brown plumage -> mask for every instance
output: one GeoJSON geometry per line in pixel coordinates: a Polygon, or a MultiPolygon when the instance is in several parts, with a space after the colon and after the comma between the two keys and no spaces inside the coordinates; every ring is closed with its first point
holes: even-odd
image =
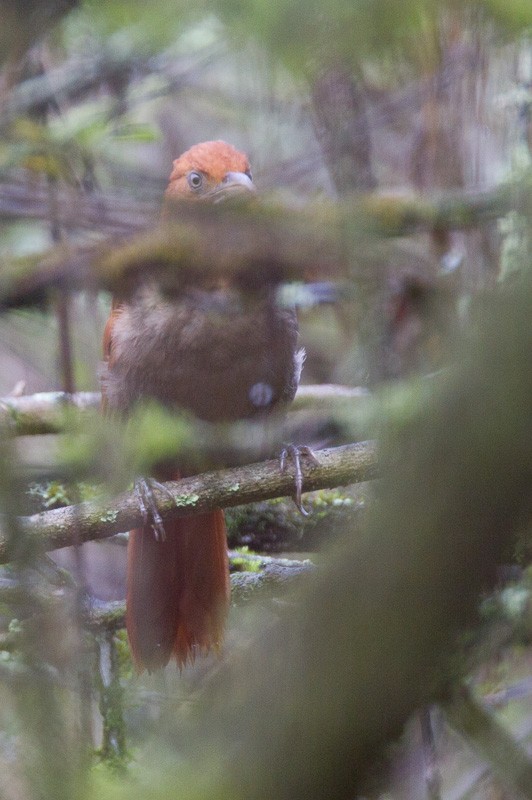
{"type": "MultiPolygon", "coordinates": [[[[152,398],[170,407],[186,408],[204,421],[227,421],[267,414],[291,401],[296,391],[302,359],[297,350],[297,327],[294,312],[276,306],[273,288],[267,287],[251,302],[229,286],[207,289],[199,286],[186,289],[178,298],[165,298],[155,284],[145,284],[127,303],[115,301],[104,334],[104,357],[106,365],[102,386],[106,408],[127,411],[144,398],[152,398]]],[[[220,647],[229,601],[229,579],[225,525],[222,509],[209,513],[165,522],[165,541],[157,540],[149,526],[131,532],[128,552],[127,629],[134,661],[139,670],[163,667],[173,655],[180,666],[193,659],[196,654],[220,647]]],[[[195,145],[174,162],[163,213],[167,219],[180,211],[172,199],[217,202],[234,193],[254,191],[247,157],[224,142],[208,142],[195,145]]],[[[156,475],[161,479],[176,479],[185,472],[177,466],[156,475]]]]}

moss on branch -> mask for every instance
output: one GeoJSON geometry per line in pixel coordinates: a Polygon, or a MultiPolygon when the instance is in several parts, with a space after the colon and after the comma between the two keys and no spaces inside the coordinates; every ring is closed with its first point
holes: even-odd
{"type": "MultiPolygon", "coordinates": [[[[365,270],[361,253],[375,235],[402,236],[416,232],[474,227],[496,218],[525,202],[531,194],[527,175],[519,184],[504,185],[488,191],[426,198],[417,195],[373,194],[339,203],[323,202],[300,210],[267,203],[234,207],[190,205],[179,208],[179,221],[125,239],[114,236],[95,244],[76,246],[63,244],[45,253],[4,263],[0,283],[0,307],[9,308],[43,301],[51,289],[103,288],[124,294],[133,291],[140,281],[157,279],[165,291],[177,293],[190,283],[222,275],[237,281],[248,291],[273,283],[307,280],[342,279],[358,270],[365,270]],[[353,253],[356,249],[358,266],[353,264],[353,253]]],[[[152,214],[146,214],[145,229],[154,225],[152,214]]],[[[103,223],[108,212],[104,203],[101,209],[103,223]]]]}
{"type": "MultiPolygon", "coordinates": [[[[309,559],[301,560],[274,558],[250,554],[246,554],[243,560],[239,553],[231,553],[230,558],[230,564],[232,568],[236,561],[245,560],[244,568],[231,573],[231,597],[232,603],[237,605],[246,603],[252,597],[267,590],[275,590],[286,584],[291,584],[300,577],[309,573],[316,568],[309,559]]],[[[111,601],[90,608],[85,616],[85,623],[91,631],[96,632],[103,630],[112,631],[122,629],[125,625],[125,601],[111,601]]]]}
{"type": "MultiPolygon", "coordinates": [[[[153,490],[162,517],[182,516],[281,496],[291,496],[294,491],[294,479],[290,468],[282,473],[277,459],[242,467],[206,473],[182,480],[164,484],[169,493],[153,490]]],[[[141,525],[143,521],[135,492],[126,492],[107,502],[87,502],[20,518],[20,525],[24,535],[45,551],[91,540],[105,538],[141,525]]],[[[365,481],[378,476],[376,445],[371,441],[318,451],[319,466],[303,464],[304,477],[303,490],[308,491],[365,481]]],[[[0,538],[0,564],[9,561],[11,555],[6,537],[0,538]]]]}
{"type": "Polygon", "coordinates": [[[71,395],[67,395],[63,392],[43,392],[25,396],[0,398],[0,423],[4,423],[10,432],[15,435],[28,435],[58,433],[65,429],[65,412],[70,412],[74,409],[82,413],[90,409],[99,409],[101,401],[100,392],[81,392],[71,395]]]}

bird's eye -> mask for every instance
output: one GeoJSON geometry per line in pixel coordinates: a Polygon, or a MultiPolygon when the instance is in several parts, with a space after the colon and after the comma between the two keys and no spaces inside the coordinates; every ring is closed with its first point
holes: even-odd
{"type": "Polygon", "coordinates": [[[202,174],[196,171],[191,171],[187,177],[188,183],[191,189],[196,190],[200,189],[203,182],[203,178],[202,174]]]}

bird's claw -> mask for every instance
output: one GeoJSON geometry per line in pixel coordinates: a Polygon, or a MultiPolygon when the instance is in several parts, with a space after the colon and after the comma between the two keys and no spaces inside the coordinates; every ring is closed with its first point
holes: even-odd
{"type": "Polygon", "coordinates": [[[171,497],[169,490],[161,483],[153,479],[139,478],[135,481],[134,490],[143,520],[145,526],[150,526],[157,541],[164,541],[166,537],[163,521],[158,509],[153,489],[157,489],[171,497]]]}
{"type": "Polygon", "coordinates": [[[283,448],[280,455],[280,470],[284,473],[287,468],[287,462],[290,458],[294,464],[294,469],[295,491],[293,496],[293,500],[300,513],[304,516],[309,516],[309,512],[303,507],[302,502],[303,475],[301,467],[301,458],[305,457],[309,459],[313,465],[319,466],[319,461],[310,447],[306,446],[298,446],[291,444],[283,448]]]}

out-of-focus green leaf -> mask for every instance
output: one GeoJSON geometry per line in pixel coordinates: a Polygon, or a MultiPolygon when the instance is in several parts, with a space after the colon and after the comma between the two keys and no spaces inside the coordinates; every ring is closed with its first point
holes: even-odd
{"type": "Polygon", "coordinates": [[[269,49],[298,71],[311,72],[340,63],[358,65],[362,58],[387,56],[397,61],[405,59],[426,63],[429,49],[438,50],[441,21],[446,11],[460,16],[476,6],[491,13],[498,23],[514,31],[532,24],[532,4],[526,0],[479,0],[466,6],[461,0],[324,0],[279,0],[275,4],[265,0],[224,0],[216,4],[220,17],[226,21],[234,35],[244,37],[255,36],[263,40],[269,49]]]}
{"type": "Polygon", "coordinates": [[[48,130],[54,141],[63,143],[75,139],[81,145],[89,145],[96,139],[107,134],[109,130],[108,112],[110,108],[110,101],[106,99],[99,99],[98,101],[88,102],[78,105],[74,105],[59,117],[51,118],[48,125],[48,130]]]}
{"type": "Polygon", "coordinates": [[[532,26],[532,3],[528,0],[483,0],[483,4],[497,21],[506,26],[510,30],[519,30],[532,26]]]}
{"type": "Polygon", "coordinates": [[[200,5],[187,3],[180,0],[158,0],[148,3],[137,0],[115,0],[109,3],[103,3],[98,0],[85,0],[79,13],[72,21],[76,24],[84,23],[90,33],[106,37],[119,35],[115,45],[121,44],[127,48],[136,45],[146,51],[155,51],[159,48],[167,46],[175,39],[188,22],[197,18],[200,5]]]}
{"type": "Polygon", "coordinates": [[[146,123],[127,123],[114,129],[112,133],[113,138],[118,139],[122,141],[150,143],[158,140],[161,137],[155,127],[146,123]]]}

